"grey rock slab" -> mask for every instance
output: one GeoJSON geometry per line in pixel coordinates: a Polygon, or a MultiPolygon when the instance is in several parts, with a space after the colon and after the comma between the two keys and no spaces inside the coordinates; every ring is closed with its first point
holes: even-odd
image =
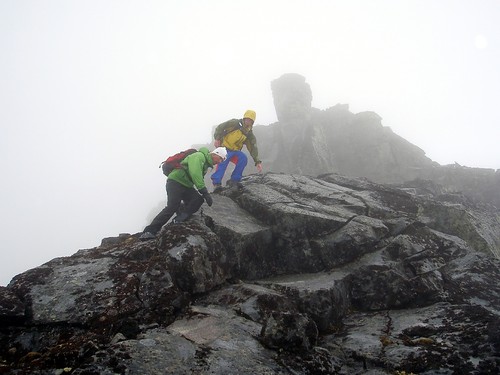
{"type": "Polygon", "coordinates": [[[58,322],[83,323],[107,309],[113,308],[116,301],[113,290],[115,286],[113,281],[107,276],[110,266],[115,263],[115,259],[103,257],[99,259],[90,259],[84,262],[79,262],[72,265],[66,264],[52,265],[52,272],[45,280],[43,284],[33,285],[29,293],[29,297],[31,301],[32,320],[36,323],[54,323],[58,322]],[[94,295],[107,295],[98,306],[90,303],[94,295]]]}
{"type": "Polygon", "coordinates": [[[204,361],[204,366],[206,373],[221,374],[235,373],[240,374],[280,374],[285,373],[274,360],[274,352],[263,347],[257,339],[261,330],[261,325],[237,315],[233,311],[213,306],[205,307],[193,305],[192,314],[189,318],[178,320],[168,327],[170,333],[181,336],[194,343],[205,348],[206,354],[204,361]]]}
{"type": "Polygon", "coordinates": [[[488,345],[482,346],[481,337],[488,334],[489,324],[492,317],[486,310],[479,308],[475,309],[466,305],[453,305],[446,303],[439,303],[434,305],[415,309],[384,311],[369,313],[353,313],[345,318],[343,333],[325,336],[322,344],[329,348],[340,346],[349,359],[346,362],[345,367],[356,365],[354,358],[364,363],[365,367],[373,369],[382,366],[409,372],[432,374],[437,373],[444,374],[453,369],[459,373],[483,374],[482,369],[494,369],[495,351],[488,345]],[[476,320],[464,320],[463,317],[468,315],[475,310],[476,320]],[[478,347],[483,347],[482,352],[478,352],[478,347]],[[479,355],[482,359],[474,358],[479,355]]]}
{"type": "Polygon", "coordinates": [[[0,285],[0,321],[17,321],[25,319],[25,307],[22,301],[9,289],[0,285]]]}
{"type": "Polygon", "coordinates": [[[262,232],[268,230],[267,226],[257,220],[247,212],[239,207],[234,201],[227,197],[215,194],[214,193],[213,198],[214,204],[210,207],[204,207],[203,212],[204,216],[209,217],[215,226],[224,228],[242,236],[250,235],[262,232]]]}

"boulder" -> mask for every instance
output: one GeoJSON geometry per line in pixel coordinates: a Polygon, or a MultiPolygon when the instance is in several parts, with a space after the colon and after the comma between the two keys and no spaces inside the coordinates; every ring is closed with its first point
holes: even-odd
{"type": "Polygon", "coordinates": [[[245,177],[243,190],[229,189],[214,195],[213,207],[205,207],[185,224],[166,224],[155,239],[141,243],[138,232],[104,239],[98,247],[78,251],[72,256],[57,258],[14,277],[9,286],[0,289],[0,372],[15,374],[118,374],[136,373],[159,374],[355,374],[436,373],[475,374],[497,373],[500,365],[500,262],[498,258],[500,235],[499,211],[455,194],[445,194],[435,186],[393,186],[377,184],[366,179],[327,174],[316,177],[289,174],[269,173],[245,177]]]}

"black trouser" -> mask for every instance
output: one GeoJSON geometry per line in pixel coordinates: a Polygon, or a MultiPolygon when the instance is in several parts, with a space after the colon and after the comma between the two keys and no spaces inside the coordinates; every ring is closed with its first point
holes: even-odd
{"type": "Polygon", "coordinates": [[[174,180],[167,179],[166,187],[167,193],[167,205],[153,220],[150,225],[145,228],[143,232],[149,232],[156,234],[162,227],[166,223],[167,223],[174,213],[176,213],[179,208],[181,201],[184,201],[185,206],[183,212],[190,216],[199,210],[204,201],[203,197],[198,192],[194,187],[188,188],[174,180]]]}

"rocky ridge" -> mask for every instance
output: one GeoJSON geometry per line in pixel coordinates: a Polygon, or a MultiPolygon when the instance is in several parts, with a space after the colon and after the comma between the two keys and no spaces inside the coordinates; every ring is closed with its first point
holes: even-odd
{"type": "MultiPolygon", "coordinates": [[[[459,192],[475,201],[494,205],[500,209],[500,169],[475,168],[456,164],[442,166],[427,157],[424,150],[404,139],[383,124],[381,115],[371,111],[356,113],[350,112],[348,104],[337,104],[324,110],[312,107],[313,92],[305,77],[289,72],[270,82],[278,122],[271,124],[254,126],[254,132],[258,140],[259,154],[267,171],[314,176],[325,173],[337,173],[348,176],[367,178],[374,182],[399,184],[409,181],[420,180],[431,181],[447,193],[455,194],[459,192]]],[[[251,166],[247,170],[250,174],[254,171],[251,166]]]]}
{"type": "Polygon", "coordinates": [[[0,373],[19,374],[435,374],[499,374],[500,362],[500,260],[500,215],[493,206],[480,205],[460,194],[443,193],[426,184],[406,184],[396,187],[331,173],[314,177],[269,173],[245,177],[243,191],[229,189],[214,197],[213,207],[205,207],[186,224],[165,226],[155,240],[140,243],[137,234],[107,238],[96,248],[81,250],[69,257],[57,258],[15,277],[7,287],[0,288],[0,373]]]}

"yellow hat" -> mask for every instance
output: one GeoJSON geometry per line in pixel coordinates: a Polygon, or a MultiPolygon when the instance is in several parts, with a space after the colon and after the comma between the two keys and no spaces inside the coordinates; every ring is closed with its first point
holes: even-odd
{"type": "Polygon", "coordinates": [[[243,118],[248,118],[254,121],[255,123],[256,116],[256,112],[252,110],[247,110],[244,114],[243,118]]]}

